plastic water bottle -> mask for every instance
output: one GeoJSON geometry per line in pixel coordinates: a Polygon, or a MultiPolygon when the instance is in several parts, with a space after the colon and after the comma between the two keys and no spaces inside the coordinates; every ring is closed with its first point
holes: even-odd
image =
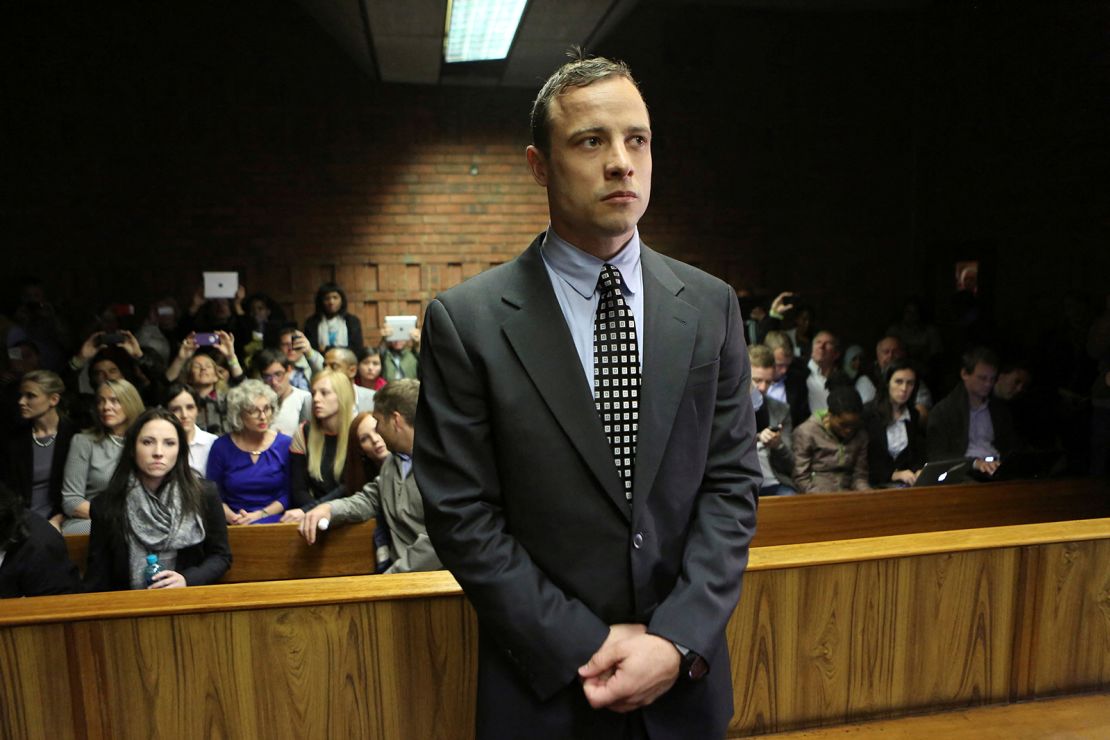
{"type": "Polygon", "coordinates": [[[318,520],[317,527],[319,530],[324,531],[328,530],[331,521],[327,518],[322,518],[318,520]]]}
{"type": "Polygon", "coordinates": [[[151,586],[154,580],[155,575],[165,570],[164,566],[160,564],[157,554],[149,554],[147,557],[147,564],[143,571],[144,582],[147,587],[151,586]]]}

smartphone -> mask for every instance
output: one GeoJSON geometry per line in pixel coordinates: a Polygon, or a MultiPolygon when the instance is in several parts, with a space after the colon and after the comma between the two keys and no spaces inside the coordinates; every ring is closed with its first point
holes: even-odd
{"type": "Polygon", "coordinates": [[[125,341],[125,337],[119,333],[104,333],[99,339],[99,344],[102,346],[120,345],[125,341]]]}
{"type": "Polygon", "coordinates": [[[195,334],[194,339],[198,347],[203,346],[215,346],[219,344],[219,338],[216,333],[208,332],[200,332],[195,334]]]}

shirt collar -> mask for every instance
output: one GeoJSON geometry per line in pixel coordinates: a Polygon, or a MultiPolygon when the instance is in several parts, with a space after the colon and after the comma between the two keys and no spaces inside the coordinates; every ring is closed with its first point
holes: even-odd
{"type": "Polygon", "coordinates": [[[904,407],[901,414],[897,418],[893,419],[894,423],[910,421],[911,417],[908,407],[904,407]]]}
{"type": "Polygon", "coordinates": [[[633,296],[638,291],[636,281],[630,278],[639,270],[640,254],[640,241],[637,227],[628,243],[611,259],[604,261],[576,247],[560,237],[549,226],[541,247],[541,253],[546,264],[578,294],[587,299],[594,296],[602,266],[608,263],[616,267],[622,275],[624,284],[623,290],[633,296]]]}

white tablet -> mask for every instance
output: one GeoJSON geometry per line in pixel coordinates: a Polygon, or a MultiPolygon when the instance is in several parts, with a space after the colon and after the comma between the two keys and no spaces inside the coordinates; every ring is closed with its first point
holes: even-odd
{"type": "Polygon", "coordinates": [[[416,326],[417,317],[414,315],[385,316],[385,324],[391,329],[391,333],[386,337],[386,341],[408,341],[411,337],[411,333],[416,326]]]}
{"type": "Polygon", "coordinates": [[[203,272],[204,284],[204,297],[208,299],[221,298],[234,298],[238,290],[239,280],[237,272],[203,272]]]}

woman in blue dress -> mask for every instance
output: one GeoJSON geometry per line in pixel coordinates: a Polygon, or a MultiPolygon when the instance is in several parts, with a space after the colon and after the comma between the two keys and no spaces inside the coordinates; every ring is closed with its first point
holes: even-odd
{"type": "Polygon", "coordinates": [[[208,460],[207,477],[218,486],[228,524],[237,525],[278,522],[289,503],[291,437],[274,430],[270,424],[279,404],[275,393],[261,381],[251,379],[233,388],[227,394],[227,418],[231,431],[213,443],[208,460]]]}

